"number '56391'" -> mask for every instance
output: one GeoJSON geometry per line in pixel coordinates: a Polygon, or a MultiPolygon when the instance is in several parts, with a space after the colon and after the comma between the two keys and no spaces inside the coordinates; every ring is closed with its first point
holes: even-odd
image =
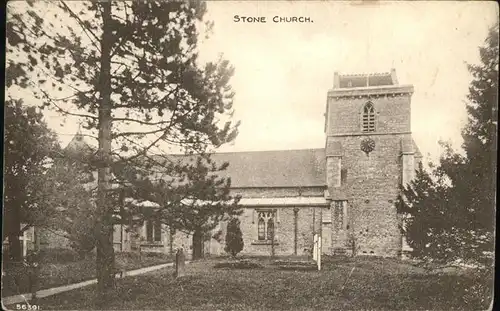
{"type": "Polygon", "coordinates": [[[37,305],[20,304],[16,304],[16,310],[40,310],[40,307],[37,305]]]}

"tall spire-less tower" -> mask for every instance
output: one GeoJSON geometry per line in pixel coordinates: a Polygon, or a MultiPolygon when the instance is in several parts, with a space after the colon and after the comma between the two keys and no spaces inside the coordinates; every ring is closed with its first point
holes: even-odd
{"type": "Polygon", "coordinates": [[[353,251],[369,255],[397,255],[401,250],[402,242],[395,205],[401,183],[406,182],[413,177],[415,158],[421,158],[411,136],[411,96],[413,92],[413,85],[399,85],[396,70],[385,73],[348,75],[334,74],[334,86],[328,93],[326,127],[327,186],[331,204],[330,208],[332,224],[326,231],[331,233],[331,253],[343,253],[353,251]]]}

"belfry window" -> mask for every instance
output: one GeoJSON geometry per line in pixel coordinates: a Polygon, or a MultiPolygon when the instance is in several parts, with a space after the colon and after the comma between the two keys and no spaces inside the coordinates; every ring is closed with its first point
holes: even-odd
{"type": "Polygon", "coordinates": [[[362,122],[362,131],[365,132],[375,132],[375,110],[373,105],[371,102],[367,102],[369,103],[366,103],[363,109],[362,122]]]}

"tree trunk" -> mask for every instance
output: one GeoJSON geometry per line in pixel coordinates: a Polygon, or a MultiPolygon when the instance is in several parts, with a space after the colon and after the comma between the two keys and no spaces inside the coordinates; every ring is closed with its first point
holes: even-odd
{"type": "Polygon", "coordinates": [[[41,250],[41,245],[40,247],[41,241],[40,229],[38,226],[34,226],[33,229],[33,235],[34,249],[37,253],[38,252],[41,250]]]}
{"type": "Polygon", "coordinates": [[[297,255],[298,241],[298,214],[299,210],[298,208],[294,208],[294,253],[295,257],[297,255]]]}
{"type": "Polygon", "coordinates": [[[194,231],[192,239],[192,245],[193,249],[192,250],[192,258],[193,260],[202,258],[203,256],[203,236],[202,232],[197,230],[198,231],[194,231]]]}
{"type": "Polygon", "coordinates": [[[8,240],[9,250],[8,248],[9,259],[12,261],[21,261],[22,259],[22,249],[21,242],[19,238],[19,231],[14,231],[16,232],[10,232],[8,236],[8,240]]]}
{"type": "Polygon", "coordinates": [[[8,256],[9,260],[14,261],[21,261],[23,253],[22,249],[22,245],[19,237],[22,233],[20,231],[21,227],[20,216],[20,208],[18,207],[5,208],[4,231],[3,238],[8,238],[8,256]]]}
{"type": "Polygon", "coordinates": [[[113,205],[109,199],[109,189],[111,153],[111,79],[110,75],[111,57],[111,49],[112,41],[110,25],[111,15],[111,3],[108,1],[101,3],[103,10],[103,36],[101,40],[101,61],[99,83],[100,98],[99,115],[99,155],[100,165],[98,169],[98,206],[99,217],[97,229],[97,249],[96,268],[98,284],[97,289],[97,294],[98,304],[103,304],[106,300],[106,294],[114,285],[114,253],[112,236],[113,232],[113,224],[112,220],[113,210],[113,205]]]}
{"type": "Polygon", "coordinates": [[[174,253],[173,245],[174,235],[173,229],[169,226],[169,251],[170,255],[173,255],[174,253]]]}

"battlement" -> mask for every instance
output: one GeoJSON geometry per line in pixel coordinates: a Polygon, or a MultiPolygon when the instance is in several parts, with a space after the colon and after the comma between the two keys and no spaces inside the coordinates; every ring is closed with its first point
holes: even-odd
{"type": "Polygon", "coordinates": [[[359,88],[373,87],[382,86],[395,86],[399,85],[397,78],[395,69],[391,69],[391,72],[379,73],[357,74],[347,74],[341,75],[337,72],[335,72],[334,77],[334,89],[359,88]]]}

